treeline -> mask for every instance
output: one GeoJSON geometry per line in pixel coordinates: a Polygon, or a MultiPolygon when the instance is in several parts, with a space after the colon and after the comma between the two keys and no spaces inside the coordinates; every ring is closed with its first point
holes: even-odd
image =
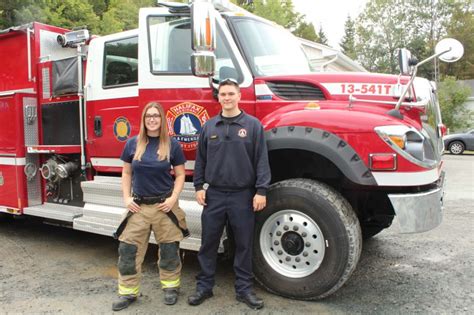
{"type": "MultiPolygon", "coordinates": [[[[373,72],[398,73],[396,50],[401,47],[406,47],[420,60],[432,54],[436,43],[444,37],[452,37],[461,40],[465,49],[465,55],[461,61],[447,65],[440,65],[440,74],[453,76],[457,79],[474,79],[474,26],[473,5],[470,0],[369,0],[361,14],[357,17],[341,21],[345,26],[345,34],[340,43],[341,51],[358,62],[368,70],[373,72]]],[[[95,34],[104,35],[138,27],[138,12],[140,7],[156,6],[156,0],[2,0],[0,4],[0,29],[35,21],[70,28],[84,25],[95,34]]],[[[290,30],[297,36],[327,45],[329,40],[320,25],[317,31],[313,23],[307,21],[304,15],[295,11],[292,0],[233,0],[233,2],[260,16],[272,20],[290,30]]],[[[435,65],[429,65],[421,68],[421,75],[435,80],[435,65]]],[[[188,2],[185,0],[179,0],[176,2],[188,2]]]]}

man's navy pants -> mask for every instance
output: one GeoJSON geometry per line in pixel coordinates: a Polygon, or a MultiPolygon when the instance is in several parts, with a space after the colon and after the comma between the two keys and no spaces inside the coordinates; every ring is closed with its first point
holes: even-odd
{"type": "Polygon", "coordinates": [[[198,275],[197,280],[197,290],[207,292],[211,291],[215,283],[214,279],[216,268],[218,248],[224,227],[227,220],[231,226],[235,242],[234,272],[236,276],[235,289],[237,295],[244,295],[248,293],[252,290],[253,281],[252,260],[252,251],[255,216],[253,209],[253,198],[255,193],[255,189],[247,189],[235,192],[221,191],[209,187],[206,192],[206,205],[203,210],[201,218],[202,226],[202,243],[198,255],[201,271],[198,275]]]}

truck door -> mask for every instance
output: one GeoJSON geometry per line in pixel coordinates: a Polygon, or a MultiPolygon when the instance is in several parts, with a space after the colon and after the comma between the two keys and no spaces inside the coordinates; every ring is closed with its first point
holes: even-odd
{"type": "Polygon", "coordinates": [[[93,39],[89,47],[86,76],[85,90],[86,96],[87,148],[86,152],[95,170],[101,172],[121,172],[122,162],[118,159],[128,138],[138,133],[138,129],[140,110],[138,104],[138,34],[137,30],[123,32],[93,39]]]}
{"type": "Polygon", "coordinates": [[[187,169],[193,168],[198,138],[203,125],[209,118],[218,114],[221,108],[215,96],[215,88],[219,80],[230,78],[236,79],[241,84],[242,99],[240,107],[249,114],[255,114],[255,96],[252,77],[242,58],[232,38],[224,20],[219,16],[217,20],[217,30],[216,71],[213,79],[215,87],[211,88],[209,79],[194,77],[191,71],[191,20],[189,12],[175,13],[171,14],[167,8],[140,9],[139,34],[139,102],[141,107],[152,101],[157,101],[164,107],[170,132],[181,144],[188,160],[187,169]]]}

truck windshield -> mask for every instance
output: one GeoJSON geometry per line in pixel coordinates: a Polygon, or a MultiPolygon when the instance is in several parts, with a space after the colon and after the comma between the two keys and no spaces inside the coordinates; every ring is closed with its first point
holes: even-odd
{"type": "Polygon", "coordinates": [[[311,69],[307,58],[299,42],[293,35],[283,28],[276,25],[272,25],[262,21],[253,18],[239,17],[232,17],[231,21],[233,25],[238,39],[254,75],[257,76],[266,76],[310,73],[311,69]]]}

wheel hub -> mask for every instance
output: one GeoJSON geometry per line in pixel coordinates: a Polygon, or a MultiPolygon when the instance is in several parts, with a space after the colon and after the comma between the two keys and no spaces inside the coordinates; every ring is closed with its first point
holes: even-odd
{"type": "Polygon", "coordinates": [[[462,146],[460,145],[461,144],[455,143],[451,145],[451,149],[452,153],[456,154],[460,154],[462,151],[462,146]]]}
{"type": "Polygon", "coordinates": [[[302,252],[304,248],[304,242],[302,236],[295,232],[286,232],[282,237],[282,244],[283,250],[291,255],[296,256],[302,253],[302,252]]]}
{"type": "Polygon", "coordinates": [[[261,251],[266,261],[274,270],[287,277],[294,278],[301,278],[309,275],[319,268],[324,258],[325,250],[325,244],[324,237],[319,227],[313,219],[307,215],[297,210],[287,209],[275,213],[266,220],[262,227],[259,238],[261,251]]]}

